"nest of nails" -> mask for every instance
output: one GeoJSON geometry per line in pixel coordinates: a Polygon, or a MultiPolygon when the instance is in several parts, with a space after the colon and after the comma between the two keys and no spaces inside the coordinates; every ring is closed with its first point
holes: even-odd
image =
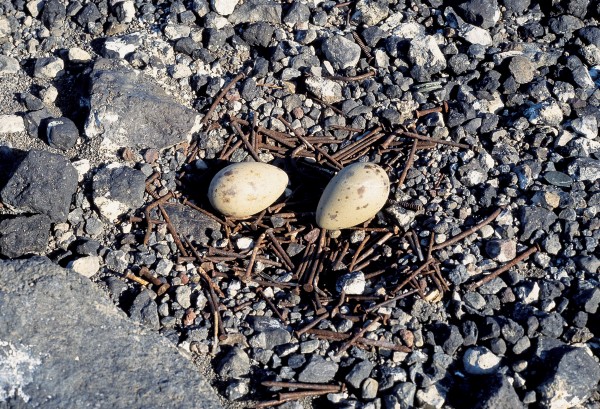
{"type": "MultiPolygon", "coordinates": [[[[500,215],[502,207],[481,215],[478,224],[466,226],[463,232],[443,242],[436,242],[434,233],[424,234],[417,227],[403,232],[383,211],[362,225],[332,233],[318,227],[315,222],[315,210],[320,194],[329,180],[338,170],[357,161],[375,161],[386,170],[391,180],[391,198],[397,189],[401,189],[409,171],[423,150],[440,148],[477,149],[468,145],[417,134],[413,131],[420,117],[433,112],[447,113],[449,104],[415,114],[413,123],[396,129],[373,128],[367,130],[338,126],[334,129],[347,131],[350,137],[346,139],[307,135],[304,129],[294,128],[282,115],[277,118],[289,129],[288,133],[268,129],[257,124],[256,116],[244,118],[214,114],[218,105],[245,74],[240,74],[227,84],[216,98],[201,123],[208,130],[224,126],[232,131],[217,159],[208,162],[210,167],[202,172],[190,165],[198,158],[199,146],[197,141],[186,147],[187,163],[178,175],[179,190],[160,197],[157,193],[161,174],[155,173],[147,180],[146,191],[154,200],[143,209],[142,217],[132,217],[131,221],[141,224],[146,230],[144,245],[148,241],[155,225],[165,224],[179,251],[176,263],[193,263],[198,274],[192,277],[180,273],[181,283],[185,286],[190,280],[203,286],[210,311],[204,312],[213,322],[214,335],[212,347],[215,353],[219,344],[228,344],[228,334],[220,314],[227,309],[252,312],[253,299],[228,307],[221,302],[225,296],[219,283],[234,280],[242,281],[266,302],[274,317],[293,330],[299,340],[311,337],[329,340],[339,357],[351,347],[408,352],[413,348],[410,334],[402,332],[390,339],[367,335],[389,322],[390,310],[415,297],[434,302],[441,301],[450,287],[444,276],[444,267],[436,257],[436,252],[473,234],[500,215]],[[285,170],[290,177],[291,194],[253,217],[240,220],[220,216],[211,207],[205,195],[211,178],[227,164],[233,152],[241,147],[256,161],[261,161],[260,154],[266,152],[275,158],[271,163],[285,170]],[[174,200],[218,222],[225,238],[223,247],[206,246],[180,234],[171,221],[164,205],[174,200]],[[364,294],[350,295],[336,287],[336,281],[343,274],[360,270],[368,284],[364,294]],[[343,318],[354,323],[353,328],[345,333],[315,328],[322,320],[343,318]],[[235,250],[232,244],[235,237],[253,237],[253,245],[244,251],[235,250]],[[292,323],[288,317],[291,310],[301,313],[304,321],[292,323]]],[[[262,385],[276,390],[289,389],[293,391],[274,393],[272,399],[260,403],[255,407],[265,407],[303,398],[344,391],[345,384],[320,385],[295,382],[280,382],[264,379],[262,385]]],[[[480,279],[467,283],[464,290],[473,291],[539,250],[535,245],[508,263],[480,279]]],[[[168,283],[143,267],[137,276],[129,274],[128,278],[144,285],[153,285],[159,296],[171,290],[168,283]]],[[[435,189],[430,192],[433,197],[447,177],[441,173],[428,175],[435,189]]],[[[396,201],[395,204],[419,213],[424,213],[422,204],[396,201]]],[[[197,314],[189,308],[183,319],[183,326],[193,326],[197,314]]],[[[317,98],[312,98],[326,109],[337,109],[317,98]]],[[[347,81],[368,78],[364,76],[340,79],[347,81]]]]}

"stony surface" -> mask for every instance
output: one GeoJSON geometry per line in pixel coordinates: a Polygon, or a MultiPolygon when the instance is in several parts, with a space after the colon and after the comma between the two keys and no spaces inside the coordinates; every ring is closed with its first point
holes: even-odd
{"type": "MultiPolygon", "coordinates": [[[[74,1],[0,2],[0,226],[18,225],[3,237],[1,258],[28,257],[27,243],[90,285],[101,288],[105,297],[136,321],[189,353],[229,409],[252,407],[290,389],[264,386],[263,381],[320,381],[347,386],[342,392],[285,403],[286,408],[511,407],[598,407],[599,272],[600,144],[597,126],[600,120],[600,6],[588,0],[533,2],[529,0],[394,1],[362,0],[356,2],[244,0],[196,0],[188,2],[74,1]],[[393,185],[383,210],[363,225],[320,235],[313,216],[323,188],[339,169],[357,161],[383,165],[393,185]],[[273,164],[291,176],[285,194],[263,213],[238,221],[215,213],[205,195],[210,179],[227,164],[255,160],[273,164]],[[48,123],[60,117],[73,122],[64,140],[48,138],[48,123]],[[529,250],[534,252],[483,286],[477,281],[529,250]],[[119,196],[118,212],[101,214],[114,195],[119,196]],[[25,222],[54,213],[51,221],[27,228],[25,222]],[[125,165],[123,176],[110,178],[110,164],[125,165]],[[147,212],[144,207],[171,193],[173,197],[147,212]],[[479,230],[475,227],[498,209],[497,217],[479,230]],[[436,146],[407,132],[445,141],[436,146]],[[469,233],[450,245],[446,241],[464,232],[469,233]],[[345,344],[363,329],[362,340],[345,344]],[[73,183],[64,190],[61,176],[73,183]]],[[[13,355],[26,368],[43,358],[18,351],[13,355]]],[[[48,407],[42,395],[26,404],[48,407]]],[[[122,321],[112,321],[104,327],[118,332],[122,321]]],[[[178,382],[166,370],[152,375],[178,382]]],[[[29,374],[20,372],[19,382],[29,382],[29,374]]],[[[62,378],[65,389],[78,384],[62,378]]]]}

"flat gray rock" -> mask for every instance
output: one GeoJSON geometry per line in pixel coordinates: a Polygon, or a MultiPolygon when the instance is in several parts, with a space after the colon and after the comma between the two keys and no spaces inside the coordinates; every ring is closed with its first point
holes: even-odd
{"type": "Polygon", "coordinates": [[[95,64],[90,76],[90,113],[85,126],[85,132],[88,137],[103,136],[102,148],[114,153],[121,147],[130,147],[138,149],[150,148],[163,149],[185,141],[189,142],[193,133],[199,129],[200,117],[196,112],[182,105],[169,95],[154,81],[142,73],[122,65],[116,60],[100,59],[95,64]]]}
{"type": "Polygon", "coordinates": [[[217,396],[190,361],[183,357],[175,347],[157,333],[150,332],[129,320],[108,298],[87,279],[74,272],[60,268],[44,258],[38,257],[27,260],[1,261],[0,267],[0,368],[11,368],[8,372],[0,370],[0,407],[47,408],[51,407],[78,408],[88,407],[109,408],[220,408],[217,396]]]}

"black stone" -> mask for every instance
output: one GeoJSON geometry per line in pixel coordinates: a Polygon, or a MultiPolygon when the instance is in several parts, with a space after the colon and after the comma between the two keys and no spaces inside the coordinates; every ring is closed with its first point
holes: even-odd
{"type": "Polygon", "coordinates": [[[46,132],[47,142],[51,147],[65,151],[74,147],[79,137],[79,130],[73,121],[65,117],[59,117],[47,121],[46,126],[46,132]]]}
{"type": "Polygon", "coordinates": [[[584,311],[588,313],[592,314],[596,313],[600,304],[600,289],[596,287],[589,288],[583,288],[578,291],[574,298],[575,304],[584,311]]]}
{"type": "Polygon", "coordinates": [[[348,384],[357,389],[359,389],[362,383],[366,378],[370,376],[371,372],[374,368],[374,364],[367,360],[363,360],[356,364],[354,364],[351,370],[348,374],[345,379],[348,384]]]}
{"type": "Polygon", "coordinates": [[[75,19],[80,26],[85,26],[90,23],[94,23],[103,18],[102,14],[95,3],[89,1],[82,9],[78,14],[75,19]]]}
{"type": "Polygon", "coordinates": [[[106,293],[88,279],[70,270],[63,269],[44,258],[37,257],[26,260],[0,261],[0,293],[2,340],[0,344],[0,357],[21,356],[17,378],[9,377],[8,390],[14,386],[13,380],[25,379],[18,387],[21,394],[29,399],[25,402],[17,395],[10,396],[0,406],[15,408],[39,408],[48,407],[83,408],[91,405],[118,408],[180,407],[212,409],[221,408],[218,398],[192,362],[182,356],[176,347],[167,343],[163,337],[132,322],[109,298],[106,293]]]}
{"type": "Polygon", "coordinates": [[[40,138],[44,139],[44,133],[45,129],[42,125],[46,123],[46,121],[52,118],[53,115],[45,106],[40,109],[27,112],[23,117],[26,129],[29,135],[35,138],[41,137],[40,138]]]}
{"type": "Polygon", "coordinates": [[[208,216],[189,207],[178,203],[168,203],[163,206],[175,228],[180,234],[197,243],[203,245],[208,245],[212,233],[220,230],[220,224],[208,216]]]}
{"type": "Polygon", "coordinates": [[[520,236],[522,240],[528,240],[535,231],[540,229],[545,231],[549,231],[551,225],[557,220],[557,216],[551,211],[545,208],[528,206],[521,209],[520,216],[521,230],[522,232],[520,236]]]}
{"type": "Polygon", "coordinates": [[[11,176],[6,185],[0,192],[0,197],[3,202],[16,208],[19,212],[40,213],[48,215],[53,223],[66,221],[72,199],[77,187],[77,171],[66,158],[60,155],[38,150],[30,150],[11,176]]]}
{"type": "Polygon", "coordinates": [[[494,17],[499,13],[498,0],[467,0],[458,6],[456,9],[467,22],[485,28],[492,28],[495,24],[494,17]]]}
{"type": "Polygon", "coordinates": [[[309,21],[311,12],[309,7],[305,4],[299,1],[295,1],[289,9],[286,15],[284,16],[283,21],[286,24],[291,25],[300,23],[304,23],[309,21]]]}
{"type": "Polygon", "coordinates": [[[185,37],[178,40],[177,41],[174,46],[174,51],[182,53],[187,55],[191,55],[201,46],[195,42],[191,37],[185,37]]]}
{"type": "Polygon", "coordinates": [[[563,333],[563,328],[565,323],[564,319],[560,314],[556,312],[552,312],[540,317],[539,321],[540,323],[540,332],[544,335],[548,337],[557,338],[563,333]]]}
{"type": "Polygon", "coordinates": [[[249,25],[242,33],[242,37],[250,46],[259,47],[267,47],[271,41],[274,33],[274,28],[270,24],[263,22],[257,22],[249,25]]]}
{"type": "Polygon", "coordinates": [[[136,321],[149,328],[157,331],[160,327],[159,317],[156,303],[151,298],[147,290],[142,290],[136,297],[133,303],[129,309],[129,315],[132,320],[136,321]]]}
{"type": "Polygon", "coordinates": [[[546,376],[543,382],[538,388],[541,404],[545,407],[551,407],[553,402],[564,399],[564,403],[568,406],[575,406],[584,401],[589,397],[596,388],[600,378],[600,367],[594,358],[587,354],[585,349],[569,346],[561,346],[550,351],[546,362],[549,369],[545,372],[546,376]]]}
{"type": "Polygon", "coordinates": [[[523,408],[524,406],[514,388],[512,382],[509,381],[506,375],[502,374],[489,375],[478,379],[478,384],[484,386],[480,390],[479,397],[474,408],[479,409],[516,409],[523,408]]]}
{"type": "Polygon", "coordinates": [[[44,3],[44,6],[41,15],[41,20],[44,25],[50,30],[63,26],[66,16],[66,8],[63,3],[58,0],[49,0],[44,3]]]}
{"type": "Polygon", "coordinates": [[[10,258],[14,258],[33,253],[38,254],[44,253],[47,246],[50,230],[50,219],[45,215],[34,215],[32,216],[20,216],[0,221],[0,254],[10,258]]]}

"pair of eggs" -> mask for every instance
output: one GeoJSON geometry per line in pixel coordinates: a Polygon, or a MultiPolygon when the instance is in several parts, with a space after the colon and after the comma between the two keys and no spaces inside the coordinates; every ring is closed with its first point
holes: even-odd
{"type": "MultiPolygon", "coordinates": [[[[370,219],[384,206],[389,194],[390,184],[389,179],[384,169],[377,165],[369,163],[354,163],[341,170],[328,184],[322,195],[317,208],[316,221],[320,227],[329,230],[335,230],[351,227],[370,219]]],[[[212,180],[209,187],[208,196],[213,207],[224,215],[239,218],[247,217],[260,212],[275,202],[285,190],[289,179],[287,173],[272,165],[256,162],[244,162],[230,165],[218,172],[212,180]]]]}

